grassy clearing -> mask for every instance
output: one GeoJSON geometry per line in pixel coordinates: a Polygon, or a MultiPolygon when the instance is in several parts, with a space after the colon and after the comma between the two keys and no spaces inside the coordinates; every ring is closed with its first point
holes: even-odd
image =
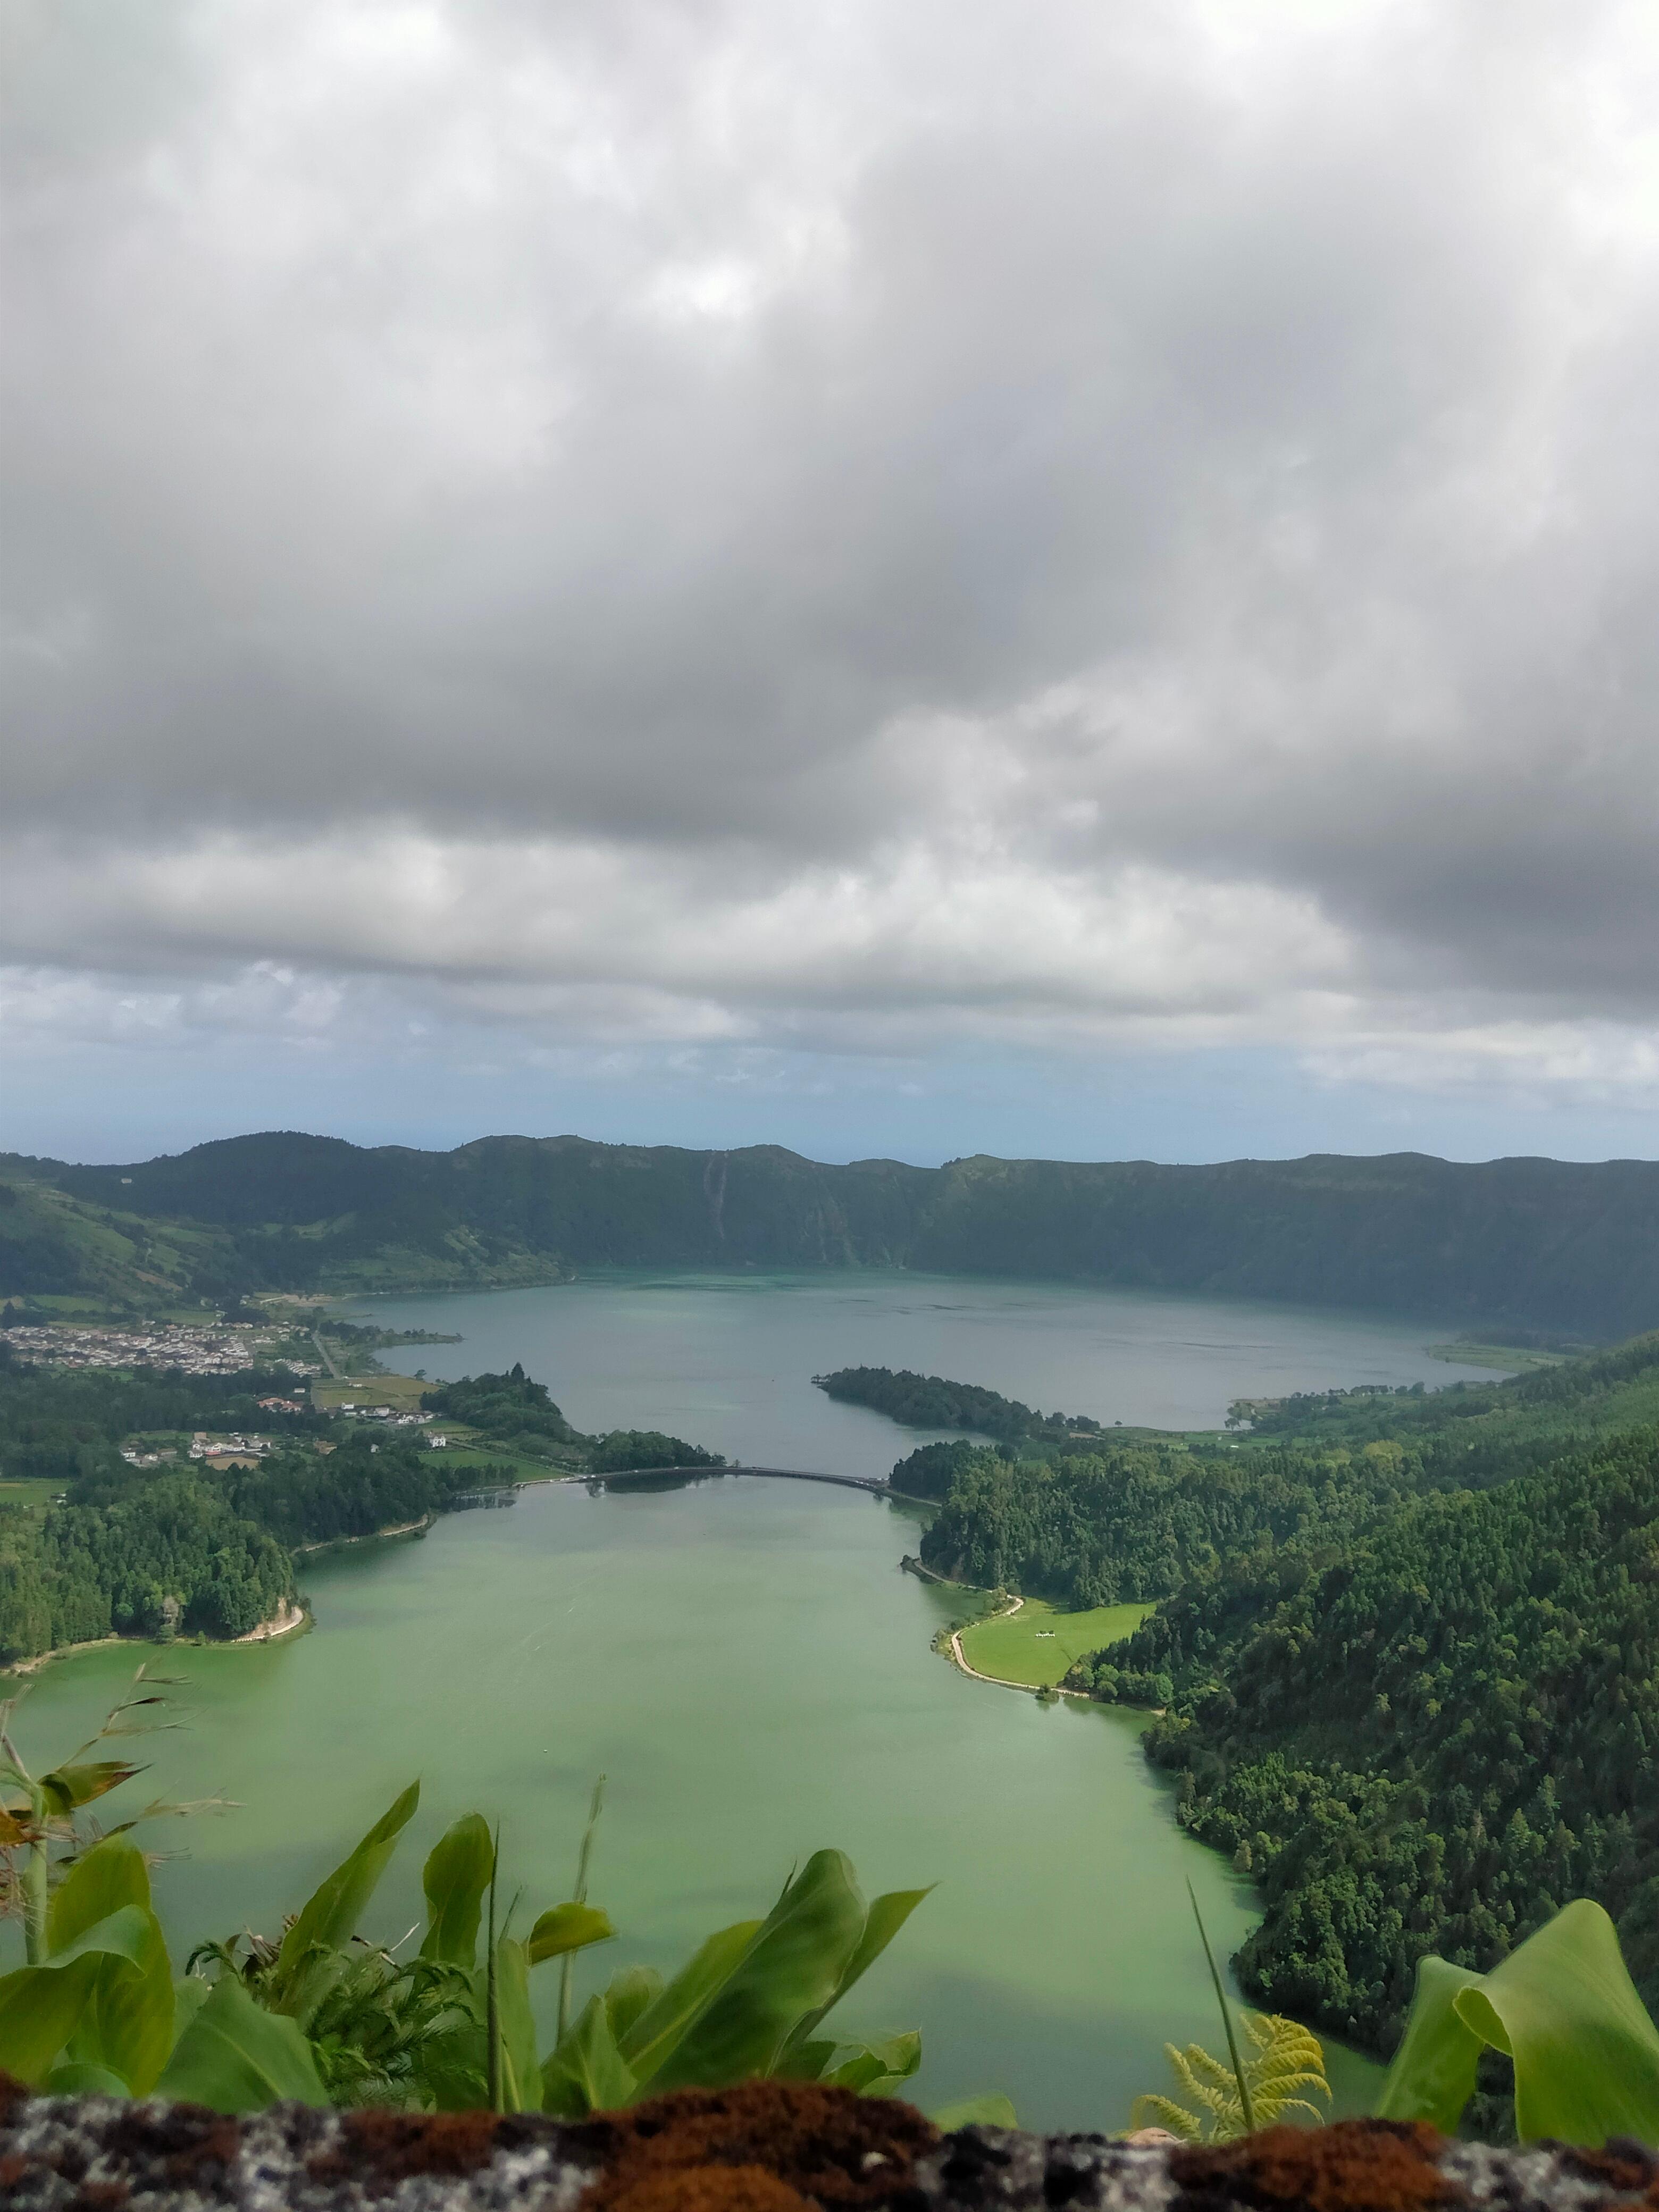
{"type": "Polygon", "coordinates": [[[963,1655],[974,1669],[1002,1680],[1034,1686],[1059,1684],[1073,1661],[1130,1633],[1153,1608],[1148,1603],[1127,1603],[1075,1612],[1060,1611],[1040,1600],[1028,1598],[1018,1613],[965,1628],[961,1638],[963,1655]]]}
{"type": "Polygon", "coordinates": [[[568,1471],[515,1455],[494,1451],[486,1447],[463,1443],[459,1447],[452,1445],[436,1455],[444,1467],[477,1469],[480,1488],[506,1483],[546,1480],[568,1471]]]}
{"type": "Polygon", "coordinates": [[[0,1480],[0,1504],[23,1508],[31,1511],[44,1511],[64,1491],[66,1486],[63,1480],[23,1478],[0,1480]]]}
{"type": "Polygon", "coordinates": [[[343,1404],[352,1404],[361,1408],[388,1404],[401,1411],[418,1411],[422,1393],[434,1385],[415,1377],[392,1373],[384,1373],[337,1380],[318,1377],[311,1384],[311,1403],[319,1409],[327,1410],[343,1404]]]}

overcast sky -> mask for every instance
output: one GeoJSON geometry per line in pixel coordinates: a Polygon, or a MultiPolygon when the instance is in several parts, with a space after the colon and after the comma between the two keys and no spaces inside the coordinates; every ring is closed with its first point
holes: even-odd
{"type": "Polygon", "coordinates": [[[1201,1158],[1312,1150],[1659,1154],[1659,24],[1650,0],[7,0],[5,193],[0,1144],[108,1159],[270,1125],[440,1144],[497,1129],[937,1158],[969,1151],[1201,1158]]]}

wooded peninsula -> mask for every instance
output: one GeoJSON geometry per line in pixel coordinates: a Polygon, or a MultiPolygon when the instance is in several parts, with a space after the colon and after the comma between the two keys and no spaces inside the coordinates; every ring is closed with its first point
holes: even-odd
{"type": "Polygon", "coordinates": [[[928,1446],[894,1468],[895,1486],[943,1497],[920,1547],[924,1563],[951,1578],[1088,1607],[1134,1598],[1160,1601],[1134,1635],[1077,1663],[1066,1683],[1103,1700],[1160,1707],[1146,1738],[1148,1756],[1176,1780],[1177,1818],[1259,1885],[1266,1915],[1236,1963],[1252,1998],[1383,2053],[1396,2042],[1424,1954],[1486,1972],[1574,1895],[1598,1899],[1615,1917],[1631,1971],[1650,2006],[1659,1996],[1659,1334],[1492,1384],[1319,1393],[1259,1407],[1243,1437],[1066,1445],[1034,1454],[963,1442],[928,1446]]]}
{"type": "Polygon", "coordinates": [[[425,1410],[446,1422],[446,1450],[376,1420],[339,1419],[289,1400],[287,1370],[213,1375],[83,1370],[29,1363],[0,1343],[0,1665],[106,1637],[236,1638],[283,1614],[295,1597],[294,1553],[304,1548],[413,1526],[492,1487],[502,1489],[526,1475],[722,1465],[720,1456],[656,1431],[618,1431],[599,1438],[581,1436],[521,1367],[425,1391],[425,1410]],[[228,1431],[230,1440],[211,1453],[191,1440],[228,1431]]]}

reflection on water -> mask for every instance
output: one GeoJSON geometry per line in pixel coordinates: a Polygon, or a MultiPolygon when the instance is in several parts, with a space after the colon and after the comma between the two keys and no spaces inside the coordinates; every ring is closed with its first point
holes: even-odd
{"type": "Polygon", "coordinates": [[[602,1496],[611,1492],[671,1492],[695,1487],[708,1480],[720,1479],[719,1471],[700,1470],[674,1473],[659,1470],[616,1471],[586,1484],[590,1496],[602,1496]]]}

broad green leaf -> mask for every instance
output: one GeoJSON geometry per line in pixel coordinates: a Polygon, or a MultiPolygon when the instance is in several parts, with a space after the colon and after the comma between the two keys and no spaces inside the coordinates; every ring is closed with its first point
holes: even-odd
{"type": "Polygon", "coordinates": [[[1617,2134],[1659,2143],[1659,2035],[1625,1967],[1613,1923],[1601,1906],[1582,1898],[1569,1904],[1492,1972],[1457,1993],[1453,2001],[1462,2022],[1514,2060],[1516,2130],[1523,2142],[1547,2136],[1595,2148],[1617,2134]]]}
{"type": "Polygon", "coordinates": [[[52,2096],[76,2097],[104,2096],[125,2100],[133,2095],[131,2087],[120,2075],[106,2067],[91,2062],[66,2060],[53,2067],[44,2085],[46,2094],[52,2096]]]}
{"type": "Polygon", "coordinates": [[[765,1923],[757,1920],[735,1923],[708,1938],[684,1967],[668,1982],[618,2041],[621,2052],[641,2087],[651,2080],[724,1987],[759,1938],[765,1923]]]}
{"type": "Polygon", "coordinates": [[[592,1997],[542,2068],[543,2110],[568,2118],[580,2118],[591,2112],[617,2109],[633,2100],[641,2085],[616,2045],[604,2000],[597,1995],[592,1997]]]}
{"type": "Polygon", "coordinates": [[[103,1962],[97,1955],[86,1954],[67,1963],[23,1968],[0,1978],[0,2069],[32,2087],[40,2087],[75,2031],[95,1984],[103,1962]]]}
{"type": "Polygon", "coordinates": [[[551,1908],[541,1914],[533,1926],[526,1948],[529,1964],[533,1966],[552,1957],[564,1955],[614,1937],[616,1932],[606,1913],[585,1903],[568,1902],[551,1908]]]}
{"type": "Polygon", "coordinates": [[[490,1880],[494,1846],[484,1817],[475,1812],[453,1823],[434,1848],[424,1864],[423,1886],[428,1905],[428,1923],[420,1955],[471,1969],[474,1966],[483,1897],[490,1880]]]}
{"type": "Polygon", "coordinates": [[[130,1970],[140,1968],[149,1945],[149,1915],[129,1905],[88,1928],[56,1955],[38,1965],[22,1967],[0,1978],[0,2069],[32,2086],[40,2086],[76,2029],[105,1966],[115,1961],[130,1970]]]}
{"type": "Polygon", "coordinates": [[[825,2015],[839,2002],[896,1937],[913,1911],[931,1892],[931,1887],[923,1889],[885,1893],[877,1898],[869,1907],[862,1933],[828,2003],[804,2018],[790,2037],[793,2044],[811,2035],[825,2015]]]}
{"type": "Polygon", "coordinates": [[[100,1921],[126,1906],[143,1914],[147,1933],[136,1973],[123,1958],[106,1959],[68,2048],[68,2061],[109,2070],[128,2084],[126,2094],[149,2095],[175,2040],[173,1974],[163,1934],[151,1908],[149,1880],[143,1854],[126,1835],[105,1838],[78,1859],[51,1899],[47,1921],[49,1952],[62,1952],[100,1921]]]}
{"type": "Polygon", "coordinates": [[[103,1761],[58,1768],[41,1777],[39,1784],[53,1812],[62,1816],[101,1796],[143,1770],[137,1766],[120,1761],[103,1761]]]}
{"type": "Polygon", "coordinates": [[[921,2033],[913,2030],[875,2045],[855,2044],[840,2046],[835,2054],[836,2064],[822,2076],[830,2085],[844,2087],[863,2095],[890,2095],[918,2071],[922,2059],[921,2033]]]}
{"type": "Polygon", "coordinates": [[[836,2061],[838,2046],[832,2038],[813,2039],[799,2041],[793,2038],[773,2069],[775,2077],[798,2081],[817,2081],[824,2079],[836,2061]]]}
{"type": "Polygon", "coordinates": [[[264,2010],[247,1994],[235,1977],[228,1974],[216,1982],[185,2029],[156,2086],[158,2094],[174,2100],[198,2103],[229,2115],[253,2111],[285,2099],[321,2107],[328,2103],[309,2044],[294,2021],[264,2010]]]}
{"type": "Polygon", "coordinates": [[[174,2037],[175,2044],[211,1993],[212,1984],[202,1976],[190,1973],[174,1984],[174,2037]]]}
{"type": "Polygon", "coordinates": [[[1474,2088],[1481,2039],[1460,2016],[1455,2002],[1460,1991],[1479,1983],[1480,1977],[1431,1954],[1419,1961],[1413,2002],[1401,2040],[1373,2110],[1376,2117],[1394,2120],[1425,2121],[1447,2135],[1453,2133],[1474,2088]]]}
{"type": "Polygon", "coordinates": [[[620,2043],[663,1990],[662,1975],[647,1967],[637,1966],[617,1971],[605,1990],[605,2003],[612,2035],[620,2043]]]}
{"type": "Polygon", "coordinates": [[[150,1909],[151,1899],[148,1869],[142,1851],[125,1837],[105,1839],[83,1854],[70,1868],[50,1899],[47,1920],[48,1955],[67,1949],[97,1923],[125,1905],[150,1909]]]}
{"type": "Polygon", "coordinates": [[[719,1992],[652,2076],[658,2091],[688,2086],[720,2086],[769,2072],[803,2016],[819,2017],[833,1998],[865,1930],[866,1910],[848,1857],[838,1850],[820,1850],[786,1887],[753,1943],[719,1992]]]}
{"type": "Polygon", "coordinates": [[[542,2103],[542,2089],[536,2045],[536,2027],[529,1995],[528,1960],[525,1944],[509,1938],[501,1938],[496,1944],[496,1993],[501,2039],[503,2106],[507,2111],[536,2110],[542,2103]]]}
{"type": "Polygon", "coordinates": [[[940,2131],[947,2134],[969,2126],[977,2125],[1011,2129],[1018,2127],[1017,2116],[1011,2100],[1000,2094],[994,2093],[964,2100],[937,2110],[927,2116],[940,2131]]]}
{"type": "Polygon", "coordinates": [[[332,1978],[333,1965],[327,1955],[348,1943],[395,1849],[398,1839],[418,1804],[419,1782],[405,1790],[346,1858],[318,1888],[284,1936],[272,1975],[273,2009],[301,2020],[332,1978]]]}
{"type": "Polygon", "coordinates": [[[142,1966],[148,1932],[143,1908],[124,1905],[71,1937],[60,1950],[53,1951],[40,1967],[24,1970],[45,1974],[88,1956],[110,1956],[126,1960],[135,1966],[142,1966]]]}

